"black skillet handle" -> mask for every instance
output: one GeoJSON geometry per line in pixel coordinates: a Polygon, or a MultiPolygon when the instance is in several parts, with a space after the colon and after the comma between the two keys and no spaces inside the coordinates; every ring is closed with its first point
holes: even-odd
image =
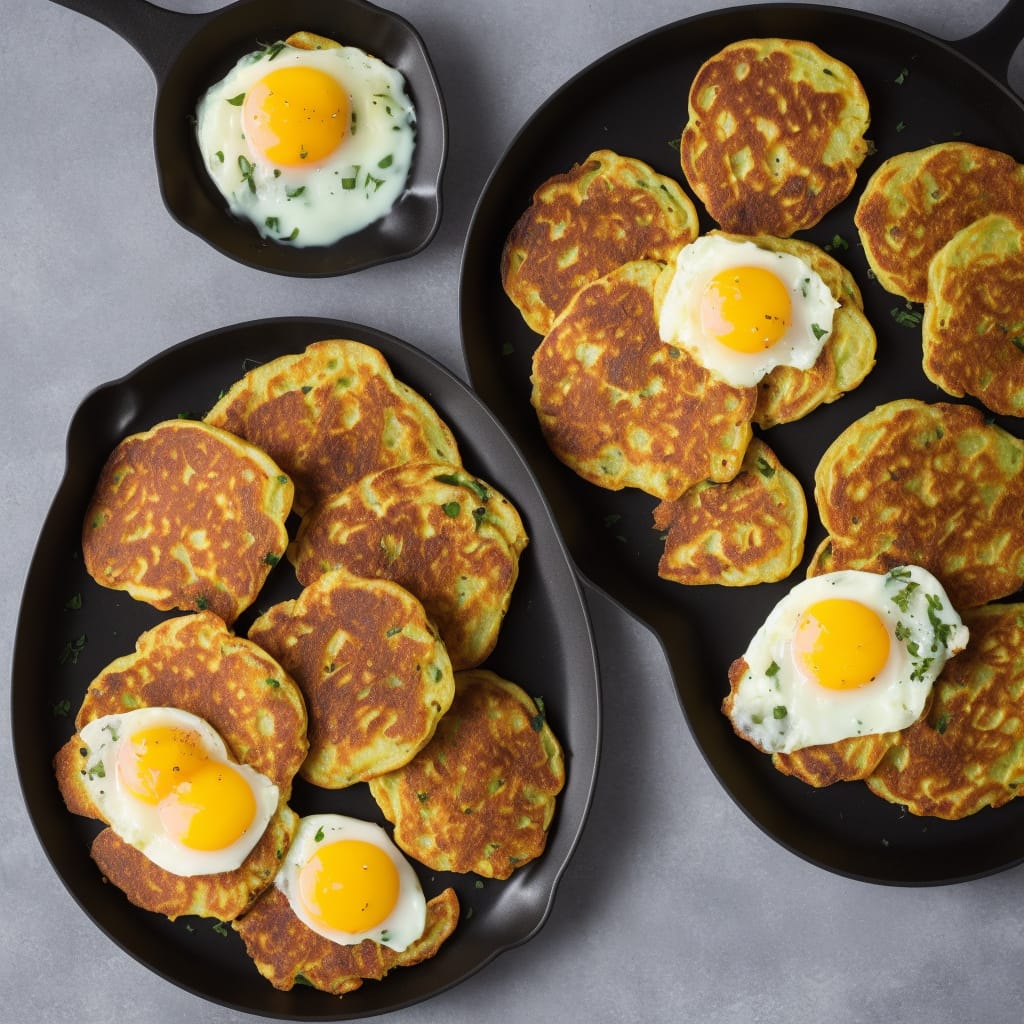
{"type": "Polygon", "coordinates": [[[990,22],[977,32],[954,42],[956,49],[983,68],[999,81],[1008,84],[1008,73],[1010,62],[1018,46],[1024,38],[1024,0],[1007,0],[1005,6],[990,22]]]}
{"type": "Polygon", "coordinates": [[[185,14],[168,10],[144,0],[51,0],[56,4],[89,17],[111,29],[132,45],[148,63],[157,79],[158,84],[162,84],[167,71],[184,45],[196,32],[200,24],[213,15],[185,14]]]}

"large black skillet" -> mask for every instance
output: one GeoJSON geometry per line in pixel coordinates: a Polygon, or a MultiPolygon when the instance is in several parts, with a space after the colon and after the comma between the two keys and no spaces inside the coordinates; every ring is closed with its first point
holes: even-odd
{"type": "MultiPolygon", "coordinates": [[[[91,17],[122,35],[149,63],[157,82],[153,137],[160,191],[167,209],[178,222],[220,252],[247,266],[284,275],[308,277],[338,276],[417,253],[432,240],[442,217],[441,185],[447,154],[447,114],[429,54],[418,32],[405,19],[364,0],[242,0],[208,14],[181,14],[141,0],[52,0],[61,5],[91,17]],[[402,71],[417,114],[416,151],[406,191],[387,216],[333,245],[298,248],[262,240],[253,226],[232,216],[205,171],[194,137],[194,116],[197,100],[244,55],[299,30],[308,30],[360,48],[402,71]]],[[[115,97],[109,115],[116,116],[115,97]]]]}
{"type": "MultiPolygon", "coordinates": [[[[70,422],[64,475],[41,530],[25,584],[15,639],[12,672],[11,722],[16,765],[29,816],[54,869],[86,914],[117,944],[156,973],[203,998],[258,1015],[295,1020],[338,1020],[364,1017],[414,1003],[454,985],[507,949],[532,937],[548,917],[557,886],[584,826],[596,777],[600,738],[600,706],[596,654],[581,588],[539,486],[502,427],[467,386],[430,357],[398,339],[361,325],[315,318],[281,318],[223,327],[179,344],[86,396],[70,422]],[[137,635],[168,615],[95,584],[83,570],[79,541],[82,518],[103,461],[120,438],[168,417],[203,414],[222,390],[252,366],[324,338],[351,338],[379,348],[398,377],[429,400],[453,428],[465,466],[506,494],[519,508],[531,538],[496,649],[484,664],[544,700],[547,716],[566,751],[567,777],[544,854],[503,882],[418,869],[428,897],[450,884],[459,894],[463,914],[456,932],[435,959],[367,984],[341,999],[301,985],[284,994],[259,977],[237,935],[196,917],[173,922],[135,908],[104,880],[87,853],[98,824],[67,813],[53,777],[50,759],[74,731],[73,720],[90,680],[110,661],[133,650],[137,635]]],[[[386,824],[364,784],[341,791],[320,790],[297,779],[291,804],[299,814],[334,811],[386,824]]],[[[234,627],[243,636],[255,613],[299,593],[291,565],[284,560],[271,575],[258,601],[234,627]]]]}
{"type": "MultiPolygon", "coordinates": [[[[805,564],[785,583],[736,591],[717,587],[685,588],[659,580],[655,571],[662,546],[650,523],[654,501],[637,492],[610,493],[586,484],[554,459],[543,442],[530,402],[530,359],[539,339],[527,329],[500,288],[499,259],[506,234],[541,182],[603,146],[644,159],[661,172],[682,180],[674,146],[686,121],[688,85],[702,61],[731,41],[756,35],[810,39],[853,67],[865,84],[872,106],[871,138],[878,149],[861,168],[861,183],[887,155],[958,137],[1010,152],[1024,162],[1024,107],[1005,83],[1009,61],[1024,32],[1024,0],[1014,0],[979,33],[952,45],[883,17],[818,5],[769,4],[710,12],[671,24],[628,43],[581,71],[545,102],[518,133],[488,181],[473,217],[464,253],[460,302],[464,352],[474,387],[514,435],[544,486],[575,561],[586,578],[651,627],[663,645],[690,732],[723,787],[756,824],[795,854],[836,873],[873,882],[907,885],[949,882],[990,873],[1024,861],[1024,799],[957,823],[917,818],[870,795],[860,782],[817,791],[773,771],[768,758],[736,738],[720,710],[728,669],[776,601],[804,574],[805,564]]],[[[862,388],[802,421],[764,434],[786,464],[797,473],[810,500],[813,469],[827,444],[849,423],[882,401],[905,396],[935,401],[945,397],[922,376],[919,331],[896,322],[892,311],[902,304],[870,278],[852,221],[855,195],[804,237],[826,246],[853,271],[864,293],[866,310],[879,336],[878,364],[862,388]]],[[[823,535],[812,501],[807,550],[808,558],[823,535]]],[[[1020,422],[1003,424],[1021,435],[1020,422]]],[[[702,213],[704,230],[714,226],[702,213]]]]}

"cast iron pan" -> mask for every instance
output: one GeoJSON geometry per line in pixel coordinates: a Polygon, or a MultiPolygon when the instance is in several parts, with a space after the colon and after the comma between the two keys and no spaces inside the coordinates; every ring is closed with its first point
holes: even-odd
{"type": "MultiPolygon", "coordinates": [[[[1024,107],[1001,80],[1024,29],[1024,2],[1016,0],[982,32],[953,46],[885,18],[815,5],[769,5],[728,9],[679,21],[628,43],[586,68],[554,94],[523,127],[492,174],[474,214],[464,254],[460,303],[464,351],[474,387],[515,437],[545,488],[575,561],[585,576],[649,625],[660,638],[673,672],[678,698],[694,738],[723,787],[758,826],[791,851],[835,873],[874,882],[907,885],[950,882],[997,871],[1024,860],[1024,799],[957,823],[915,817],[871,795],[861,782],[817,790],[774,771],[767,756],[735,737],[719,706],[728,689],[727,670],[773,605],[804,575],[806,561],[787,582],[739,590],[713,587],[687,588],[660,580],[655,571],[662,546],[650,520],[655,501],[637,491],[610,493],[585,483],[553,458],[544,443],[529,401],[531,355],[539,342],[501,290],[498,261],[508,231],[540,183],[603,146],[643,159],[659,171],[683,181],[674,147],[686,120],[688,87],[700,63],[726,44],[750,36],[781,36],[811,40],[854,68],[865,84],[872,106],[871,130],[878,151],[865,162],[852,198],[804,237],[821,245],[840,244],[832,252],[855,273],[880,341],[876,368],[861,388],[797,423],[762,434],[800,479],[810,502],[807,561],[824,534],[812,505],[812,473],[824,448],[845,426],[883,401],[905,396],[937,401],[944,397],[922,374],[919,329],[898,325],[891,312],[903,303],[872,281],[851,219],[861,184],[886,155],[957,137],[1010,152],[1024,162],[1024,107]]],[[[714,227],[699,205],[703,230],[714,227]]],[[[1020,435],[1020,422],[1002,422],[1020,435]]]]}
{"type": "MultiPolygon", "coordinates": [[[[66,471],[45,521],[28,574],[15,641],[12,680],[12,724],[15,756],[25,801],[44,849],[71,895],[106,934],[140,962],[177,985],[211,1001],[265,1016],[299,1020],[342,1020],[367,1016],[417,1002],[458,982],[508,948],[531,937],[546,920],[559,881],[584,825],[596,776],[600,725],[599,690],[595,650],[578,581],[536,480],[500,425],[466,386],[437,363],[405,343],[367,327],[336,321],[307,318],[265,320],[216,330],[176,346],[86,397],[69,424],[66,471]],[[520,509],[531,538],[497,647],[486,665],[544,699],[547,717],[566,748],[567,778],[544,854],[503,882],[418,869],[428,898],[451,883],[459,893],[463,916],[454,935],[433,960],[389,975],[339,999],[302,985],[280,993],[258,975],[235,932],[214,930],[212,921],[185,917],[175,922],[137,909],[103,879],[87,852],[99,824],[67,813],[53,777],[50,760],[74,730],[73,722],[89,681],[114,658],[132,651],[138,634],[169,616],[95,584],[83,570],[78,539],[86,504],[104,460],[120,438],[169,417],[204,414],[222,390],[253,365],[325,338],[352,338],[378,347],[397,376],[431,401],[455,432],[466,467],[502,490],[520,509]]],[[[291,806],[300,814],[334,810],[387,825],[364,785],[330,793],[297,780],[291,806]]],[[[240,636],[260,610],[299,593],[292,568],[283,559],[254,606],[234,626],[240,636]]]]}
{"type": "MultiPolygon", "coordinates": [[[[146,59],[156,77],[157,91],[154,119],[154,149],[161,195],[168,210],[179,223],[224,254],[247,266],[284,275],[308,277],[340,276],[377,264],[411,256],[425,247],[436,233],[442,215],[441,182],[447,154],[447,117],[443,99],[426,47],[416,30],[405,19],[363,0],[243,0],[208,14],[180,14],[141,0],[52,0],[58,4],[94,18],[123,36],[146,59]],[[206,173],[194,136],[195,107],[199,98],[243,56],[301,29],[311,31],[363,49],[403,72],[416,112],[416,147],[407,189],[387,216],[330,246],[296,248],[263,240],[251,224],[234,217],[206,173]]],[[[112,97],[111,115],[116,112],[116,97],[112,97]]]]}

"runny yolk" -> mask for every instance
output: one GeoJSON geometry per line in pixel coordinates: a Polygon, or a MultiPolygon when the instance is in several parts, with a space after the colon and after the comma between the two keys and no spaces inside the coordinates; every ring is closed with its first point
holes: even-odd
{"type": "Polygon", "coordinates": [[[331,842],[320,847],[301,869],[299,875],[300,897],[310,914],[325,926],[349,933],[359,933],[375,927],[387,918],[397,903],[399,891],[399,877],[397,868],[386,853],[370,842],[346,839],[331,842]]]}
{"type": "Polygon", "coordinates": [[[792,321],[792,305],[788,288],[775,274],[764,268],[753,266],[739,266],[720,271],[707,281],[701,300],[700,314],[702,329],[705,335],[740,353],[756,353],[770,348],[784,336],[792,321]]]}
{"type": "Polygon", "coordinates": [[[140,730],[120,743],[117,758],[117,772],[120,782],[132,795],[149,804],[156,804],[170,793],[178,783],[189,776],[208,759],[198,734],[187,728],[163,725],[140,730]]]}
{"type": "Polygon", "coordinates": [[[889,629],[875,611],[860,602],[843,598],[829,598],[809,605],[799,617],[792,643],[795,660],[805,675],[824,687],[833,690],[855,689],[870,683],[879,673],[888,660],[890,644],[889,629]]]}
{"type": "Polygon", "coordinates": [[[209,760],[177,787],[174,792],[162,801],[159,808],[160,818],[166,832],[171,838],[192,849],[208,851],[224,849],[242,836],[255,819],[257,808],[255,797],[249,784],[232,764],[209,760]]]}
{"type": "Polygon", "coordinates": [[[331,154],[342,142],[349,130],[350,106],[348,95],[340,83],[330,75],[316,68],[297,66],[276,69],[267,74],[248,90],[243,103],[243,129],[247,140],[254,150],[276,165],[293,167],[314,164],[331,154]]]}

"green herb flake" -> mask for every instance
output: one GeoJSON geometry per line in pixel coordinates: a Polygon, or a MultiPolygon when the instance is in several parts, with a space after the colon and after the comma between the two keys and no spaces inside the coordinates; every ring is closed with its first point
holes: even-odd
{"type": "Polygon", "coordinates": [[[235,96],[227,99],[228,103],[233,106],[241,106],[244,102],[246,93],[242,92],[235,96]]]}
{"type": "Polygon", "coordinates": [[[272,567],[278,565],[281,559],[281,556],[273,552],[269,552],[264,556],[263,563],[272,567]]]}
{"type": "Polygon", "coordinates": [[[393,155],[389,155],[381,159],[377,164],[378,168],[382,169],[386,169],[392,166],[394,161],[393,155]]]}
{"type": "Polygon", "coordinates": [[[318,829],[314,836],[314,841],[319,843],[323,841],[325,834],[322,826],[318,828],[318,829]]]}
{"type": "Polygon", "coordinates": [[[256,194],[256,187],[253,175],[254,175],[255,165],[247,159],[242,153],[238,157],[238,163],[239,169],[242,175],[242,180],[246,182],[251,193],[256,194]]]}
{"type": "Polygon", "coordinates": [[[1018,335],[1014,336],[1011,340],[1012,344],[1018,349],[1024,352],[1024,335],[1018,335]]]}
{"type": "Polygon", "coordinates": [[[196,606],[198,610],[203,611],[209,609],[209,604],[208,600],[204,595],[200,595],[196,601],[196,606]]]}
{"type": "Polygon", "coordinates": [[[781,670],[779,664],[773,660],[768,667],[765,674],[770,678],[774,678],[781,670]]]}
{"type": "Polygon", "coordinates": [[[305,192],[306,186],[302,185],[295,188],[286,188],[286,197],[289,199],[298,198],[305,192]]]}
{"type": "Polygon", "coordinates": [[[772,712],[774,720],[782,720],[786,718],[788,714],[787,708],[782,705],[778,705],[773,708],[773,712],[772,712]]]}
{"type": "Polygon", "coordinates": [[[908,302],[903,306],[893,307],[889,312],[897,324],[901,326],[913,328],[918,327],[921,323],[923,318],[923,314],[921,310],[916,308],[908,302]]]}
{"type": "Polygon", "coordinates": [[[831,241],[824,246],[825,250],[829,252],[836,251],[847,251],[849,248],[849,244],[845,238],[836,232],[833,236],[831,241]]]}
{"type": "Polygon", "coordinates": [[[267,677],[264,681],[267,686],[273,689],[279,689],[281,686],[281,682],[277,678],[271,677],[267,677]]]}
{"type": "Polygon", "coordinates": [[[275,216],[269,216],[265,218],[265,227],[270,231],[275,232],[279,232],[280,226],[279,218],[275,216]]]}
{"type": "Polygon", "coordinates": [[[79,656],[83,652],[87,642],[87,638],[84,634],[74,639],[66,642],[59,659],[59,664],[77,664],[79,656]]]}
{"type": "Polygon", "coordinates": [[[55,703],[52,708],[53,716],[56,717],[66,717],[71,713],[72,707],[70,699],[64,699],[55,703]]]}
{"type": "Polygon", "coordinates": [[[894,83],[898,85],[904,85],[910,74],[909,68],[903,67],[894,80],[894,83]]]}
{"type": "Polygon", "coordinates": [[[820,340],[830,332],[816,323],[812,323],[810,326],[816,340],[820,340]]]}
{"type": "Polygon", "coordinates": [[[949,725],[950,720],[948,714],[942,713],[936,721],[935,726],[936,731],[941,735],[945,733],[949,725]]]}
{"type": "Polygon", "coordinates": [[[64,607],[65,610],[70,611],[80,610],[82,607],[82,598],[80,592],[73,595],[66,603],[64,607]]]}
{"type": "Polygon", "coordinates": [[[757,460],[757,468],[761,475],[768,479],[772,478],[775,474],[776,470],[764,456],[759,456],[757,460]]]}
{"type": "Polygon", "coordinates": [[[230,933],[226,924],[222,921],[217,921],[213,926],[213,931],[222,936],[228,936],[230,933]]]}
{"type": "Polygon", "coordinates": [[[401,626],[396,626],[387,630],[385,634],[386,638],[391,638],[401,633],[402,633],[403,627],[401,626]]]}
{"type": "Polygon", "coordinates": [[[534,701],[537,707],[537,714],[531,717],[530,721],[531,727],[535,732],[540,732],[545,724],[546,718],[546,711],[544,702],[541,697],[534,697],[534,701]]]}
{"type": "Polygon", "coordinates": [[[441,505],[444,514],[450,518],[457,518],[460,512],[461,507],[459,502],[455,501],[449,501],[441,505]]]}

